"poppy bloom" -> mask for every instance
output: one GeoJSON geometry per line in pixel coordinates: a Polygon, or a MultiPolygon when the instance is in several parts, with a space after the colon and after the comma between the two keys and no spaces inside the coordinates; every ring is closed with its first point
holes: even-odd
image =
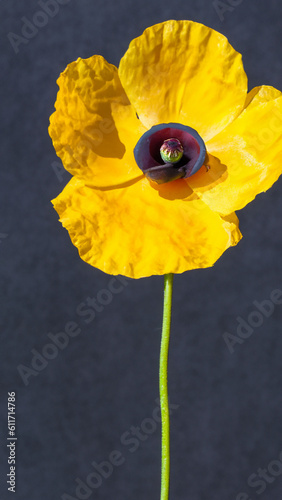
{"type": "Polygon", "coordinates": [[[158,274],[181,273],[187,270],[212,266],[227,248],[238,243],[241,237],[235,212],[254,199],[257,194],[270,188],[282,172],[282,154],[279,146],[282,133],[282,103],[281,92],[269,86],[260,86],[247,93],[247,79],[240,54],[235,51],[223,35],[199,23],[171,20],[148,28],[141,36],[133,40],[117,68],[109,63],[100,55],[70,63],[58,80],[59,90],[54,114],[50,118],[50,134],[56,151],[64,166],[73,176],[63,191],[53,202],[62,222],[83,260],[109,274],[120,274],[135,278],[158,274]]]}

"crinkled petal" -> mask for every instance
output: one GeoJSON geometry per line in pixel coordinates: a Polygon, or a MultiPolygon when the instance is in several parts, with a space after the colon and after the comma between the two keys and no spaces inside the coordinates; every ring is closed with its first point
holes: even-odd
{"type": "Polygon", "coordinates": [[[204,167],[194,176],[189,179],[189,185],[200,198],[212,209],[221,214],[226,214],[241,209],[254,199],[256,195],[269,189],[282,173],[282,93],[272,87],[263,86],[254,89],[249,93],[246,103],[246,107],[239,117],[217,136],[206,144],[208,151],[211,155],[211,167],[208,172],[204,172],[204,167]]]}
{"type": "Polygon", "coordinates": [[[145,126],[149,128],[159,123],[178,122],[196,129],[205,141],[216,135],[238,116],[244,106],[247,92],[247,78],[243,67],[241,55],[235,51],[223,35],[201,24],[190,21],[179,21],[171,20],[153,26],[145,30],[143,34],[131,42],[127,51],[120,62],[119,71],[121,82],[131,102],[145,126]]]}
{"type": "Polygon", "coordinates": [[[126,182],[140,175],[140,171],[134,159],[133,150],[138,140],[146,130],[138,119],[134,110],[130,104],[119,79],[117,68],[109,63],[101,56],[94,56],[87,59],[80,59],[70,64],[60,76],[57,82],[60,88],[55,106],[56,110],[50,119],[49,133],[53,141],[54,147],[64,166],[71,174],[88,181],[93,181],[95,185],[113,185],[126,182]]]}
{"type": "Polygon", "coordinates": [[[212,266],[227,248],[238,243],[241,237],[238,227],[238,220],[235,214],[224,219],[210,209],[192,193],[187,202],[174,196],[174,189],[168,191],[167,186],[154,188],[145,177],[125,188],[113,189],[95,189],[86,186],[74,176],[62,192],[53,202],[63,225],[68,231],[74,245],[78,248],[81,258],[93,266],[109,274],[120,274],[133,278],[170,273],[181,273],[187,270],[212,266]]]}

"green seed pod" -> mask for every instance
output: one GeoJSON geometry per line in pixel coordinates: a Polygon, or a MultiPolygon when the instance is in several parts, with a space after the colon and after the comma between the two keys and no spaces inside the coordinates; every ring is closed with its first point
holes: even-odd
{"type": "Polygon", "coordinates": [[[165,140],[160,149],[160,153],[162,160],[166,163],[177,163],[182,157],[184,152],[183,147],[181,143],[178,139],[174,138],[170,138],[170,139],[165,140]]]}

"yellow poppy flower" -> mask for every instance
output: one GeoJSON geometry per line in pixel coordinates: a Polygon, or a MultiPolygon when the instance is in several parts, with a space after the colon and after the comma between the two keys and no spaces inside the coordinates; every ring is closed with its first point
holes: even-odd
{"type": "Polygon", "coordinates": [[[212,266],[227,248],[238,243],[241,237],[235,210],[241,209],[259,193],[270,188],[282,172],[282,155],[280,147],[282,131],[282,92],[267,86],[257,87],[247,94],[247,79],[240,54],[235,51],[223,35],[199,23],[172,20],[149,27],[140,37],[132,41],[118,68],[110,64],[100,55],[70,63],[58,80],[59,90],[54,113],[51,117],[49,131],[56,151],[66,169],[74,176],[53,203],[63,225],[67,230],[82,259],[105,272],[136,278],[159,274],[180,273],[192,269],[212,266]],[[168,139],[178,140],[178,153],[168,151],[168,139]]]}

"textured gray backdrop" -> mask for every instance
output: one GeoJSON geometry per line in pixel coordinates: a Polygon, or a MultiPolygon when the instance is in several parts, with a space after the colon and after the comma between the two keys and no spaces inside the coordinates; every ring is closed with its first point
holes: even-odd
{"type": "MultiPolygon", "coordinates": [[[[191,19],[205,24],[225,34],[242,55],[251,87],[265,83],[282,89],[281,36],[282,5],[280,1],[230,0],[222,2],[223,14],[219,15],[219,2],[199,1],[111,0],[58,0],[53,17],[39,15],[45,2],[2,0],[0,5],[1,53],[1,189],[0,243],[2,304],[1,355],[1,499],[35,500],[114,499],[158,500],[160,484],[160,430],[156,400],[158,396],[158,363],[162,306],[162,277],[154,277],[121,284],[119,293],[95,315],[80,316],[76,310],[84,311],[87,298],[105,297],[111,277],[87,265],[78,256],[50,203],[71,176],[63,173],[47,132],[48,122],[57,93],[56,78],[68,63],[78,58],[100,53],[111,63],[118,64],[130,41],[148,26],[169,19],[191,19]],[[17,494],[7,491],[7,391],[16,391],[17,417],[17,494]],[[74,335],[66,346],[57,352],[45,346],[53,342],[48,334],[57,334],[66,328],[74,335]],[[51,359],[44,363],[37,357],[38,371],[28,373],[25,384],[16,367],[23,365],[30,370],[33,354],[45,350],[51,359]],[[27,19],[44,25],[35,33],[28,30],[26,42],[10,34],[20,36],[27,19]],[[92,466],[110,459],[116,464],[99,471],[92,466]],[[88,478],[94,488],[76,490],[88,478]]],[[[247,321],[257,309],[253,302],[267,300],[273,291],[282,288],[281,244],[282,178],[270,191],[257,197],[255,201],[238,214],[244,238],[238,246],[227,251],[212,269],[189,272],[175,278],[169,370],[169,390],[171,401],[171,500],[278,500],[282,494],[282,409],[281,405],[282,305],[278,303],[242,344],[236,344],[231,355],[223,338],[225,332],[236,335],[239,316],[247,321]]]]}

